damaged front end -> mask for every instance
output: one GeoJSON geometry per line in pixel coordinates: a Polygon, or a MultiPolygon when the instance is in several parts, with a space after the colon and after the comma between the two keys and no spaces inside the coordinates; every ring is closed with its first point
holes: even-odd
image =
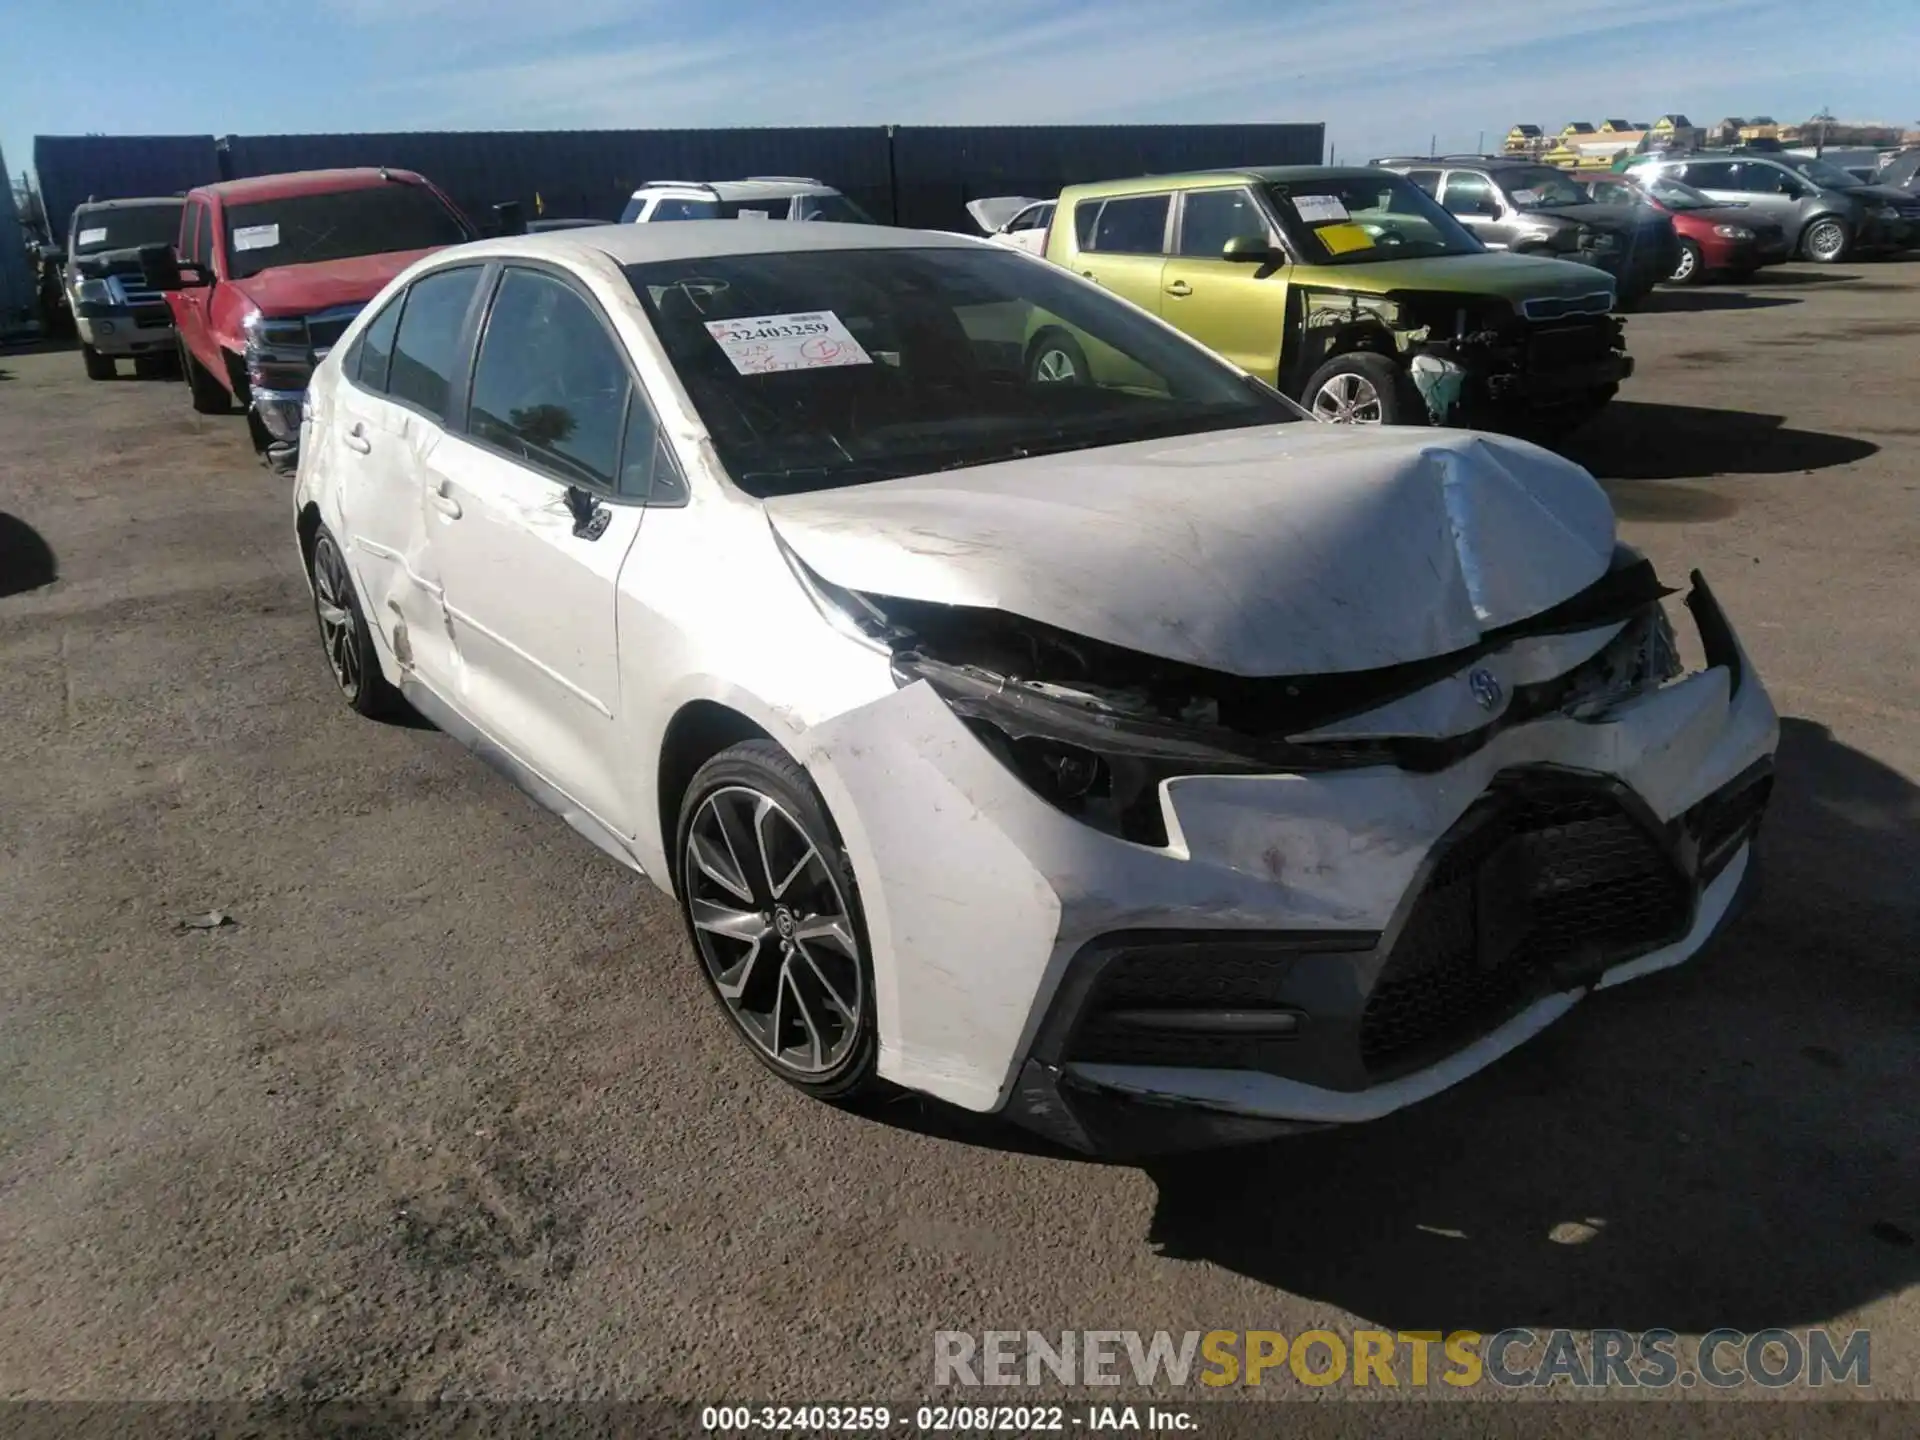
{"type": "Polygon", "coordinates": [[[1612,314],[1615,294],[1605,285],[1586,296],[1530,298],[1516,307],[1503,298],[1438,292],[1396,292],[1382,296],[1309,288],[1301,296],[1293,379],[1298,383],[1335,355],[1360,348],[1395,355],[1407,369],[1435,425],[1494,429],[1517,412],[1536,412],[1604,400],[1634,369],[1625,349],[1624,322],[1612,314]]]}
{"type": "MultiPolygon", "coordinates": [[[[1535,616],[1488,632],[1469,649],[1367,671],[1306,676],[1244,677],[1168,660],[1001,611],[852,592],[827,582],[789,551],[788,559],[817,605],[840,628],[889,654],[896,684],[927,683],[991,753],[1038,795],[1058,809],[1109,835],[1154,848],[1170,844],[1161,784],[1179,776],[1302,774],[1385,766],[1418,773],[1443,771],[1508,729],[1554,713],[1587,719],[1682,673],[1674,635],[1660,603],[1670,593],[1644,558],[1621,546],[1612,565],[1594,584],[1535,616]],[[1319,733],[1447,684],[1493,688],[1498,700],[1476,693],[1482,724],[1402,733],[1319,733]],[[1608,631],[1563,672],[1503,688],[1474,662],[1524,641],[1608,631]]],[[[1698,573],[1688,603],[1717,618],[1718,610],[1698,573]]],[[[1738,666],[1737,650],[1722,619],[1727,652],[1709,660],[1738,666]]]]}

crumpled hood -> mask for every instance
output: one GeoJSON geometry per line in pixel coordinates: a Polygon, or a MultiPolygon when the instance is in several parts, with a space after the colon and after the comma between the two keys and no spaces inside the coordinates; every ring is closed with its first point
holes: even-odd
{"type": "Polygon", "coordinates": [[[302,315],[339,306],[369,301],[403,270],[439,246],[421,249],[270,268],[232,284],[266,315],[302,315]]]}
{"type": "Polygon", "coordinates": [[[1616,534],[1610,502],[1585,470],[1535,445],[1499,437],[1407,427],[1356,428],[1302,422],[1111,447],[775,498],[765,503],[776,532],[809,567],[841,587],[876,595],[996,609],[1165,659],[1251,677],[1363,671],[1461,650],[1478,642],[1484,632],[1535,615],[1593,583],[1611,564],[1616,534]]]}
{"type": "Polygon", "coordinates": [[[966,209],[985,234],[998,233],[1004,225],[1016,215],[1038,201],[1029,197],[1005,196],[976,199],[966,203],[966,209]]]}

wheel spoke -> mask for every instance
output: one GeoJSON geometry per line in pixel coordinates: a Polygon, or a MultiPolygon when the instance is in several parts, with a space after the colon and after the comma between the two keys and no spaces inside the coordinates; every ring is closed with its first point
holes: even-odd
{"type": "MultiPolygon", "coordinates": [[[[744,864],[744,858],[758,850],[757,827],[739,812],[744,791],[723,791],[714,795],[708,802],[719,831],[719,842],[729,867],[728,872],[739,887],[733,892],[752,904],[763,909],[770,896],[756,881],[755,868],[744,864]]],[[[757,814],[760,805],[768,802],[756,795],[754,808],[757,814]]]]}
{"type": "Polygon", "coordinates": [[[856,945],[848,922],[843,915],[817,915],[803,920],[795,928],[793,937],[796,942],[804,943],[825,939],[831,940],[842,952],[850,957],[857,955],[856,945]]]}
{"type": "Polygon", "coordinates": [[[723,969],[712,969],[714,984],[725,1000],[739,1013],[744,1014],[741,1003],[756,972],[759,960],[767,949],[763,942],[756,940],[751,945],[747,953],[731,966],[723,969]]]}
{"type": "Polygon", "coordinates": [[[713,829],[718,831],[717,837],[707,833],[706,814],[698,818],[691,834],[689,846],[690,857],[701,872],[735,897],[749,905],[756,904],[756,898],[748,881],[740,866],[721,814],[719,796],[708,801],[708,810],[714,821],[713,829]]]}
{"type": "Polygon", "coordinates": [[[771,927],[760,912],[737,910],[695,897],[691,902],[692,921],[697,928],[738,941],[751,942],[762,940],[771,932],[771,927]]]}
{"type": "Polygon", "coordinates": [[[807,1035],[811,1069],[819,1070],[825,1067],[825,1055],[820,1030],[811,1012],[801,987],[793,973],[790,960],[783,969],[782,982],[793,998],[795,1012],[807,1035]]]}
{"type": "MultiPolygon", "coordinates": [[[[805,945],[797,942],[794,949],[799,958],[803,960],[820,986],[828,1002],[847,1025],[857,1023],[857,1012],[851,1007],[828,978],[805,945]]],[[[858,1003],[857,994],[854,1003],[858,1003]]]]}

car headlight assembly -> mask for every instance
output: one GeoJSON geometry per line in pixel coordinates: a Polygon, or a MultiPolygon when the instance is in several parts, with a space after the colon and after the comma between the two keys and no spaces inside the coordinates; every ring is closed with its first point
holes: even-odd
{"type": "Polygon", "coordinates": [[[1719,224],[1714,226],[1714,233],[1722,238],[1739,241],[1749,241],[1754,239],[1754,232],[1746,227],[1729,224],[1719,224]]]}
{"type": "Polygon", "coordinates": [[[115,303],[112,290],[107,280],[103,278],[81,280],[76,289],[76,302],[83,305],[110,305],[115,303]]]}
{"type": "Polygon", "coordinates": [[[1881,205],[1872,208],[1870,212],[1875,219],[1888,220],[1898,218],[1898,211],[1891,206],[1881,205]]]}

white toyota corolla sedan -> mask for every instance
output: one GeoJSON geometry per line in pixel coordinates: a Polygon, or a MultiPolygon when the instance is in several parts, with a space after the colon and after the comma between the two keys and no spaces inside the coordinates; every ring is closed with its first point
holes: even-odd
{"type": "Polygon", "coordinates": [[[1730,915],[1769,791],[1777,716],[1723,613],[1697,572],[1684,599],[1704,663],[1688,672],[1652,566],[1617,540],[1609,500],[1585,470],[1529,443],[1460,431],[1325,426],[1140,309],[1073,275],[979,240],[875,227],[697,222],[565,231],[459,246],[418,262],[367,308],[313,376],[294,505],[326,657],[349,704],[367,716],[408,703],[506,772],[604,851],[678,897],[697,962],[732,1027],[768,1069],[816,1096],[844,1099],[889,1083],[1016,1119],[1083,1150],[1144,1152],[1378,1117],[1444,1089],[1535,1034],[1590,992],[1686,961],[1730,915]],[[1036,361],[1065,335],[1090,362],[1063,382],[1036,361]]]}

